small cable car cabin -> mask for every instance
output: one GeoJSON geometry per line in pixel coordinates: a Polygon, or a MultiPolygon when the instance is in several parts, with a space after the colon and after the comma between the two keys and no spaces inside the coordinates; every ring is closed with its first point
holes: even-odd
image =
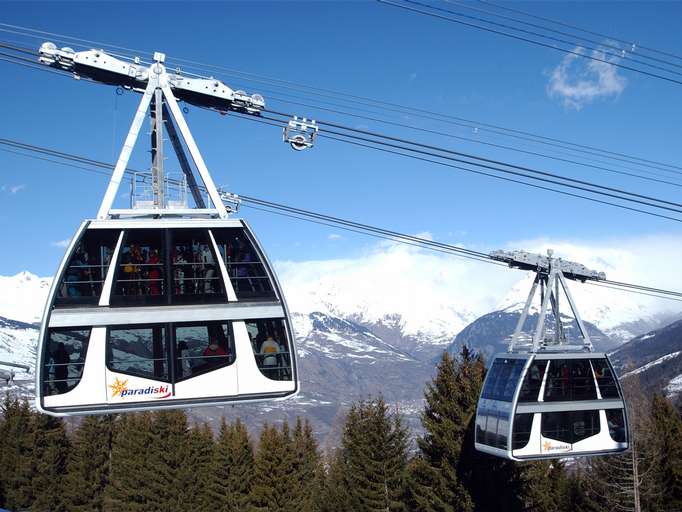
{"type": "MultiPolygon", "coordinates": [[[[83,222],[70,244],[53,281],[43,317],[37,357],[36,405],[40,411],[54,415],[88,414],[209,405],[291,397],[298,391],[295,341],[288,309],[273,268],[246,221],[230,217],[221,195],[215,187],[179,109],[162,62],[164,56],[156,54],[155,73],[136,73],[145,79],[144,95],[96,219],[83,222]],[[151,196],[135,201],[129,209],[114,209],[113,202],[146,112],[153,100],[151,196]],[[170,138],[185,176],[178,186],[185,191],[172,200],[168,177],[163,175],[163,136],[170,138]],[[173,121],[174,119],[204,184],[203,190],[196,183],[173,121]],[[187,207],[185,185],[189,182],[195,207],[187,207]],[[206,207],[204,193],[213,206],[206,207]]],[[[102,60],[117,72],[121,66],[102,60]]],[[[134,75],[122,67],[125,80],[134,75]]],[[[44,52],[60,51],[46,46],[44,52]]],[[[261,97],[251,106],[256,110],[261,97]]]]}
{"type": "Polygon", "coordinates": [[[519,268],[529,265],[537,275],[510,343],[509,352],[496,355],[488,370],[477,407],[475,430],[475,448],[482,452],[513,460],[525,460],[606,454],[626,451],[630,445],[626,406],[619,382],[607,355],[592,351],[591,341],[567,287],[565,274],[576,279],[604,279],[603,274],[594,273],[577,264],[548,257],[519,252],[509,253],[498,251],[492,256],[519,268]],[[559,288],[560,284],[565,293],[584,341],[584,345],[567,345],[559,308],[559,288]],[[527,319],[530,306],[539,283],[541,287],[541,302],[536,329],[530,344],[523,344],[521,331],[527,319]],[[547,307],[551,303],[555,323],[553,339],[545,337],[547,307]]]}
{"type": "Polygon", "coordinates": [[[573,353],[548,351],[539,353],[517,354],[504,353],[496,355],[486,377],[478,405],[475,431],[476,449],[497,456],[518,460],[612,453],[628,449],[628,435],[625,406],[619,385],[607,356],[603,353],[577,352],[573,353]]]}

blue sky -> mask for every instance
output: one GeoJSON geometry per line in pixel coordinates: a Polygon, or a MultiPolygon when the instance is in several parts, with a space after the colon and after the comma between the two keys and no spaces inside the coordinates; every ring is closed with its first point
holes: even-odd
{"type": "MultiPolygon", "coordinates": [[[[136,49],[164,51],[168,55],[370,97],[587,144],[665,162],[680,164],[681,87],[620,70],[611,78],[617,89],[577,108],[564,95],[548,93],[551,77],[564,58],[564,54],[369,2],[193,2],[191,7],[177,2],[48,2],[1,2],[0,21],[136,49]]],[[[293,152],[283,143],[278,129],[191,108],[187,119],[216,183],[236,192],[410,233],[430,232],[435,239],[487,250],[515,241],[542,238],[593,241],[645,235],[680,235],[680,225],[401,158],[320,139],[313,151],[293,152]]],[[[132,92],[117,96],[113,87],[90,85],[0,62],[3,105],[0,136],[108,161],[114,161],[140,97],[132,92]]],[[[70,238],[82,219],[94,217],[106,185],[106,178],[0,152],[0,223],[3,252],[0,275],[26,270],[51,276],[63,252],[58,242],[70,238]]],[[[682,4],[670,2],[517,2],[515,7],[682,55],[679,27],[682,4]]],[[[372,239],[243,209],[273,259],[295,261],[336,258],[361,253],[372,239]]],[[[678,190],[471,144],[327,114],[326,118],[525,165],[560,172],[675,200],[678,190]]],[[[426,128],[450,130],[453,134],[473,136],[472,132],[419,119],[402,119],[426,128]]],[[[312,109],[277,103],[263,93],[269,106],[302,115],[317,114],[312,109]]],[[[216,74],[230,86],[256,92],[269,88],[216,74]]],[[[584,62],[568,66],[566,80],[574,80],[586,71],[584,62]]],[[[41,41],[0,32],[0,38],[38,46],[41,41]]],[[[138,166],[146,165],[145,139],[132,160],[138,166]]],[[[514,141],[493,137],[485,140],[508,144],[514,141]]]]}

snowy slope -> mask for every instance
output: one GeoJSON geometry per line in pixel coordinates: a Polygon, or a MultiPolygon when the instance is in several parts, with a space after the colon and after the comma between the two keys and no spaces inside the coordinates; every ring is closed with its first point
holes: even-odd
{"type": "Polygon", "coordinates": [[[22,272],[13,276],[0,276],[0,316],[26,323],[35,323],[41,321],[44,306],[52,279],[39,277],[29,272],[22,272]]]}

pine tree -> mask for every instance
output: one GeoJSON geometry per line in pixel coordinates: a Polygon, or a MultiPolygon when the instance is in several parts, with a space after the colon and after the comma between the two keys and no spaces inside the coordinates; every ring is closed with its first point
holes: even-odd
{"type": "Polygon", "coordinates": [[[670,401],[662,395],[655,395],[651,404],[652,434],[653,441],[657,446],[660,457],[656,474],[662,489],[661,497],[658,509],[664,511],[677,511],[682,510],[682,420],[670,401]]]}
{"type": "Polygon", "coordinates": [[[343,477],[347,486],[352,510],[382,511],[405,510],[405,495],[407,475],[408,449],[408,434],[399,414],[390,412],[382,398],[355,403],[348,414],[342,437],[340,452],[342,462],[339,467],[344,473],[343,477]]]}
{"type": "Polygon", "coordinates": [[[113,434],[114,416],[89,416],[85,418],[72,435],[73,438],[67,465],[67,472],[64,483],[65,502],[68,510],[80,512],[99,511],[103,510],[104,498],[104,492],[109,482],[112,439],[113,434]]]}
{"type": "Polygon", "coordinates": [[[34,425],[32,429],[32,450],[31,457],[33,465],[33,472],[31,480],[33,489],[33,499],[29,510],[59,512],[67,510],[62,492],[67,458],[69,450],[69,443],[63,421],[59,418],[41,414],[34,413],[32,420],[34,425]]]}
{"type": "Polygon", "coordinates": [[[190,454],[189,445],[189,431],[186,414],[183,410],[157,411],[152,416],[152,445],[149,454],[149,462],[153,470],[147,483],[154,491],[156,495],[155,506],[151,509],[165,512],[182,509],[184,504],[182,497],[186,490],[181,488],[181,475],[186,468],[187,462],[190,454]]]}
{"type": "Polygon", "coordinates": [[[312,429],[308,420],[302,421],[300,417],[297,417],[292,439],[294,465],[293,472],[296,487],[295,496],[296,500],[293,506],[299,512],[312,512],[315,508],[315,497],[321,493],[321,487],[320,472],[322,471],[321,464],[321,459],[317,449],[317,443],[314,437],[312,429]]]}
{"type": "Polygon", "coordinates": [[[409,490],[410,501],[413,507],[425,511],[473,511],[474,502],[461,481],[462,477],[471,480],[471,469],[459,463],[468,427],[475,415],[476,404],[483,378],[484,368],[482,360],[476,356],[465,346],[461,350],[459,362],[452,358],[447,352],[443,353],[434,380],[428,384],[425,393],[426,406],[421,419],[425,431],[424,436],[416,440],[421,454],[412,462],[409,490]]]}
{"type": "Polygon", "coordinates": [[[317,512],[340,512],[352,510],[351,497],[345,477],[348,471],[341,453],[341,449],[337,449],[327,462],[327,469],[326,473],[321,474],[320,483],[320,490],[316,497],[315,508],[317,512]]]}
{"type": "Polygon", "coordinates": [[[157,468],[150,462],[150,454],[159,447],[154,446],[154,436],[152,432],[152,418],[150,413],[123,414],[116,427],[112,442],[112,452],[109,484],[105,492],[104,510],[115,512],[123,511],[130,512],[142,512],[158,510],[158,500],[157,489],[153,484],[153,475],[157,468]]]}
{"type": "Polygon", "coordinates": [[[204,423],[201,427],[195,425],[189,432],[187,439],[186,458],[178,473],[179,487],[180,494],[179,499],[181,510],[215,510],[214,504],[208,497],[208,489],[211,476],[211,469],[214,453],[214,441],[212,432],[208,424],[204,423]]]}
{"type": "Polygon", "coordinates": [[[223,418],[212,458],[207,493],[211,503],[211,509],[217,512],[236,512],[250,509],[250,496],[254,475],[254,459],[253,448],[246,427],[238,418],[233,425],[228,425],[223,418]]]}
{"type": "Polygon", "coordinates": [[[265,424],[261,432],[259,443],[255,458],[254,473],[254,481],[251,494],[251,502],[255,510],[259,510],[271,512],[287,512],[295,510],[295,502],[297,501],[295,481],[293,471],[294,467],[293,448],[288,425],[285,421],[280,432],[276,427],[265,424]]]}
{"type": "Polygon", "coordinates": [[[33,501],[32,475],[33,471],[33,432],[34,424],[28,401],[15,399],[7,394],[4,399],[2,406],[2,419],[0,426],[0,506],[11,509],[23,510],[28,508],[33,501]]]}

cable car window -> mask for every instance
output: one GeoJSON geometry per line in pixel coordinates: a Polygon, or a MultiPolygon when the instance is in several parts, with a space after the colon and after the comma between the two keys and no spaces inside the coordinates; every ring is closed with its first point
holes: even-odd
{"type": "Polygon", "coordinates": [[[176,382],[188,378],[232,364],[235,359],[234,343],[230,324],[218,322],[208,322],[210,323],[175,325],[175,334],[176,352],[175,350],[176,382]]]}
{"type": "Polygon", "coordinates": [[[612,373],[611,369],[608,364],[606,358],[599,358],[590,360],[599,388],[602,399],[620,398],[617,386],[612,373]]]}
{"type": "Polygon", "coordinates": [[[544,401],[553,401],[592,400],[597,398],[595,385],[590,365],[587,359],[557,359],[551,361],[549,366],[545,389],[544,401]]]}
{"type": "Polygon", "coordinates": [[[572,435],[569,412],[547,412],[542,413],[541,422],[541,433],[543,437],[567,443],[572,443],[572,435]]]}
{"type": "Polygon", "coordinates": [[[110,328],[108,333],[107,362],[108,368],[112,371],[133,375],[156,380],[169,381],[168,364],[168,351],[165,328],[162,324],[148,327],[122,328],[110,328]]]}
{"type": "Polygon", "coordinates": [[[98,305],[100,296],[112,255],[120,233],[120,230],[106,230],[92,229],[86,230],[76,247],[66,267],[60,284],[57,290],[55,301],[55,307],[74,305],[98,305]]]}
{"type": "Polygon", "coordinates": [[[162,304],[166,302],[167,284],[165,277],[165,230],[153,229],[133,229],[126,232],[117,264],[115,284],[111,299],[112,305],[162,304]]]}
{"type": "Polygon", "coordinates": [[[65,393],[71,390],[80,382],[84,367],[88,343],[91,332],[89,328],[77,329],[69,328],[67,329],[51,329],[48,334],[47,353],[45,358],[47,362],[44,367],[43,376],[44,395],[55,395],[65,393]]]}
{"type": "Polygon", "coordinates": [[[498,447],[497,440],[497,424],[498,422],[497,411],[493,410],[488,410],[486,426],[484,437],[484,443],[490,446],[498,447]]]}
{"type": "Polygon", "coordinates": [[[610,409],[605,411],[610,437],[616,442],[626,442],[625,417],[622,409],[610,409]]]}
{"type": "Polygon", "coordinates": [[[526,361],[526,359],[516,359],[496,358],[489,370],[481,396],[486,399],[499,400],[511,402],[521,374],[526,361]]]}
{"type": "Polygon", "coordinates": [[[274,380],[292,380],[293,376],[291,363],[293,355],[290,350],[284,319],[264,319],[262,320],[253,320],[245,322],[258,368],[264,376],[274,380]]]}
{"type": "Polygon", "coordinates": [[[528,369],[519,396],[519,402],[535,402],[539,401],[539,395],[548,361],[546,360],[534,360],[528,369]]]}
{"type": "Polygon", "coordinates": [[[600,430],[599,410],[587,410],[585,411],[576,411],[570,412],[573,432],[573,442],[575,443],[593,436],[599,434],[600,430]]]}
{"type": "Polygon", "coordinates": [[[475,441],[481,444],[485,444],[485,436],[487,417],[487,410],[482,408],[478,410],[476,421],[475,437],[475,441]]]}
{"type": "Polygon", "coordinates": [[[172,230],[171,257],[172,303],[198,303],[226,301],[226,296],[218,263],[207,230],[185,229],[172,230]]]}
{"type": "Polygon", "coordinates": [[[599,411],[595,410],[588,410],[584,411],[556,412],[548,412],[542,413],[541,432],[544,437],[567,443],[575,443],[596,435],[600,432],[599,411]]]}
{"type": "Polygon", "coordinates": [[[498,448],[507,449],[509,429],[509,421],[510,419],[508,413],[500,411],[498,414],[498,420],[497,429],[496,444],[498,448]]]}
{"type": "Polygon", "coordinates": [[[238,299],[255,300],[275,300],[276,298],[270,278],[262,262],[262,257],[257,250],[244,229],[238,228],[211,229],[223,259],[233,287],[238,299]]]}
{"type": "Polygon", "coordinates": [[[532,413],[528,413],[526,414],[516,414],[514,419],[512,439],[512,450],[521,449],[528,445],[530,438],[534,414],[532,413]]]}

